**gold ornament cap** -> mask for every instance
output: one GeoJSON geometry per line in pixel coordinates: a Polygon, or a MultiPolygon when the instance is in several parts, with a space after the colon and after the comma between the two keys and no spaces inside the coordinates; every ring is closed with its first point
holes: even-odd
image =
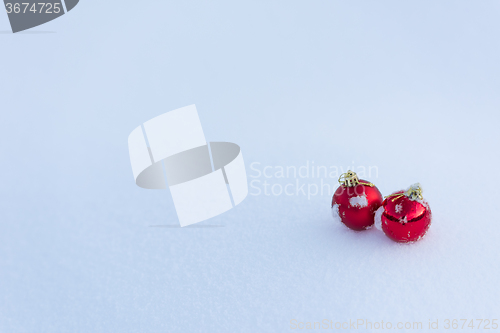
{"type": "Polygon", "coordinates": [[[349,170],[345,173],[341,174],[338,180],[341,185],[349,187],[353,187],[359,184],[359,179],[356,173],[350,170],[349,170]]]}
{"type": "Polygon", "coordinates": [[[367,186],[374,187],[374,184],[368,182],[360,181],[356,173],[350,170],[349,170],[345,173],[341,174],[338,180],[339,184],[343,186],[349,187],[353,187],[359,185],[359,184],[367,186]]]}
{"type": "Polygon", "coordinates": [[[422,189],[420,183],[416,183],[412,185],[411,185],[405,193],[406,196],[411,200],[423,200],[422,189]]]}
{"type": "Polygon", "coordinates": [[[402,193],[392,194],[385,197],[385,198],[392,197],[391,201],[393,201],[403,196],[407,196],[410,200],[414,201],[418,201],[423,200],[422,189],[420,183],[416,183],[412,185],[407,189],[407,190],[402,193]]]}

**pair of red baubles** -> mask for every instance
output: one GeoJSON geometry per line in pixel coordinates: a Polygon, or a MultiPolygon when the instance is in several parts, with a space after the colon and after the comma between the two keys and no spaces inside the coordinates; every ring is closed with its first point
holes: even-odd
{"type": "Polygon", "coordinates": [[[391,239],[397,242],[407,243],[419,240],[426,234],[431,224],[432,214],[428,203],[423,199],[421,187],[418,183],[411,186],[406,190],[400,190],[383,198],[381,193],[374,184],[358,178],[355,172],[349,171],[340,176],[339,180],[340,186],[333,195],[332,204],[332,213],[334,218],[339,220],[349,228],[358,231],[367,229],[375,224],[377,228],[382,230],[391,239]]]}

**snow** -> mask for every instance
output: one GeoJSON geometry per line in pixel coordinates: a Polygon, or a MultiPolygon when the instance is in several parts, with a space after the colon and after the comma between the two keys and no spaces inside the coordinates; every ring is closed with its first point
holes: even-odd
{"type": "Polygon", "coordinates": [[[360,195],[362,196],[351,197],[349,200],[349,203],[351,205],[349,206],[362,208],[368,206],[368,203],[366,195],[360,195]]]}
{"type": "Polygon", "coordinates": [[[374,218],[374,224],[377,230],[383,231],[382,228],[382,219],[381,219],[384,212],[384,207],[382,206],[380,207],[379,207],[375,213],[374,218]]]}
{"type": "Polygon", "coordinates": [[[408,190],[412,189],[410,190],[416,190],[420,189],[423,193],[423,189],[420,183],[416,183],[411,185],[410,185],[408,189],[408,190]]]}
{"type": "MultiPolygon", "coordinates": [[[[0,332],[182,332],[272,332],[307,331],[290,329],[290,320],[342,322],[359,319],[375,322],[440,321],[438,332],[444,332],[445,319],[498,319],[500,244],[498,230],[500,211],[497,195],[486,187],[499,171],[500,113],[500,57],[498,8],[498,1],[319,1],[146,1],[142,2],[82,1],[70,13],[32,30],[51,33],[0,34],[2,50],[0,145],[0,332]],[[261,162],[261,167],[321,165],[356,170],[360,178],[374,183],[384,196],[418,181],[425,187],[424,198],[430,202],[434,220],[426,237],[412,244],[397,244],[375,228],[357,232],[331,220],[332,191],[339,185],[335,177],[266,178],[263,174],[258,180],[288,187],[290,195],[251,195],[230,211],[193,227],[180,228],[170,194],[167,190],[145,190],[135,186],[127,150],[127,137],[136,126],[165,112],[195,103],[207,140],[236,142],[241,148],[251,184],[253,162],[261,162]]],[[[0,32],[9,30],[6,14],[0,16],[0,32]]]]}
{"type": "Polygon", "coordinates": [[[400,213],[402,211],[403,207],[404,206],[400,203],[401,204],[396,204],[395,207],[395,211],[396,213],[400,213]]]}
{"type": "Polygon", "coordinates": [[[339,206],[338,204],[334,204],[331,209],[332,211],[332,216],[336,224],[337,223],[342,223],[341,220],[339,212],[339,206]]]}

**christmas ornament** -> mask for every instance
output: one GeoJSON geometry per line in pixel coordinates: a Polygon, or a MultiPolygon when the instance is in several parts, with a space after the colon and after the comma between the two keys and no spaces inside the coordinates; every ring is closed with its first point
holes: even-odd
{"type": "Polygon", "coordinates": [[[340,185],[334,194],[332,200],[332,214],[335,220],[339,220],[349,228],[355,230],[363,230],[371,227],[374,223],[374,214],[383,202],[383,198],[380,192],[374,184],[358,178],[355,172],[349,170],[347,173],[342,174],[339,178],[340,185]]]}
{"type": "Polygon", "coordinates": [[[387,196],[381,206],[376,213],[375,220],[376,227],[382,230],[388,237],[397,242],[407,243],[416,241],[422,238],[428,230],[431,223],[432,215],[429,205],[423,198],[421,186],[417,183],[409,187],[406,191],[402,190],[387,196]]]}

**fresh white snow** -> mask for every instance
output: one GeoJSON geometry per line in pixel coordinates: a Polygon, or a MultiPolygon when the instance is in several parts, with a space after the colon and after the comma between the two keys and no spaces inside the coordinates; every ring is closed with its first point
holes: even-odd
{"type": "Polygon", "coordinates": [[[338,204],[334,204],[331,209],[333,218],[336,223],[341,223],[341,220],[339,212],[339,206],[338,204]]]}
{"type": "Polygon", "coordinates": [[[382,222],[381,218],[384,212],[384,207],[382,206],[380,207],[379,207],[375,213],[374,218],[374,224],[376,228],[377,229],[381,231],[382,231],[382,222]]]}
{"type": "MultiPolygon", "coordinates": [[[[406,332],[463,332],[445,328],[445,320],[499,319],[500,277],[499,205],[493,181],[499,167],[500,81],[499,0],[467,1],[195,1],[85,2],[60,18],[22,34],[0,34],[2,50],[0,149],[0,332],[174,332],[400,332],[396,329],[322,330],[291,329],[291,321],[376,322],[423,322],[424,329],[406,332]],[[235,208],[193,227],[180,228],[169,190],[143,190],[134,184],[127,148],[128,133],[148,119],[192,103],[197,104],[207,141],[225,140],[239,144],[247,170],[250,195],[235,208]],[[332,220],[330,208],[338,177],[329,176],[333,166],[354,166],[360,178],[374,183],[384,196],[419,181],[434,213],[428,235],[413,244],[396,244],[377,229],[355,232],[332,220]],[[277,178],[271,172],[275,166],[296,166],[297,178],[277,178]],[[268,194],[253,195],[252,180],[268,182],[268,194]],[[299,168],[307,164],[328,166],[327,176],[299,168]],[[255,161],[271,168],[256,179],[250,165],[255,161]],[[272,195],[273,184],[282,185],[282,195],[272,195]],[[438,330],[425,329],[438,320],[438,330]]],[[[0,15],[0,31],[9,31],[7,14],[0,15]]]]}
{"type": "Polygon", "coordinates": [[[363,194],[363,195],[352,197],[349,199],[350,206],[362,208],[368,206],[368,201],[366,195],[363,194]]]}

